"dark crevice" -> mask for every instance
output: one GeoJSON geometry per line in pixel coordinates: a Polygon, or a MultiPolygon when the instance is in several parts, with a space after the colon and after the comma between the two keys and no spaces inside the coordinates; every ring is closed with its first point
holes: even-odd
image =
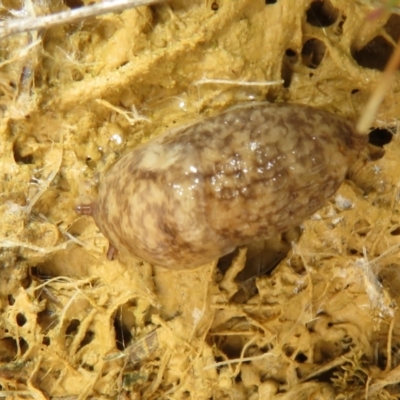
{"type": "Polygon", "coordinates": [[[369,223],[366,219],[359,219],[354,225],[354,232],[359,235],[359,236],[364,237],[370,232],[371,228],[371,227],[369,223]]]}
{"type": "Polygon", "coordinates": [[[84,338],[82,340],[79,345],[78,349],[77,349],[78,351],[83,347],[88,344],[92,342],[95,336],[95,333],[92,331],[88,330],[85,334],[84,338]]]}
{"type": "Polygon", "coordinates": [[[58,324],[58,318],[57,314],[53,311],[49,310],[45,309],[47,310],[40,311],[37,315],[37,322],[41,329],[41,333],[46,334],[58,324]]]}
{"type": "Polygon", "coordinates": [[[400,15],[396,14],[392,14],[389,18],[384,27],[384,28],[388,34],[392,37],[395,42],[399,42],[398,41],[400,37],[400,15]]]}
{"type": "Polygon", "coordinates": [[[66,335],[70,335],[73,336],[77,334],[80,325],[80,321],[77,319],[73,319],[68,326],[65,333],[66,335]]]}
{"type": "Polygon", "coordinates": [[[382,128],[375,128],[369,132],[369,143],[375,146],[377,146],[381,147],[391,142],[393,137],[393,133],[388,129],[382,128]]]}
{"type": "Polygon", "coordinates": [[[49,337],[48,336],[44,336],[42,340],[42,344],[46,346],[49,346],[51,343],[51,341],[49,337]]]}
{"type": "Polygon", "coordinates": [[[310,6],[306,12],[307,21],[310,25],[318,27],[327,27],[333,25],[339,17],[339,11],[327,0],[319,0],[312,2],[310,6]]]}
{"type": "Polygon", "coordinates": [[[26,317],[22,313],[18,313],[16,317],[16,319],[17,325],[21,327],[24,326],[27,321],[26,317]]]}
{"type": "Polygon", "coordinates": [[[84,6],[84,2],[81,0],[64,0],[64,4],[71,9],[76,9],[81,7],[84,6]]]}
{"type": "Polygon", "coordinates": [[[122,318],[121,313],[122,315],[121,309],[118,310],[116,314],[113,325],[114,325],[116,341],[116,347],[121,351],[125,349],[129,344],[132,339],[132,335],[128,328],[125,325],[122,320],[122,318]]]}
{"type": "Polygon", "coordinates": [[[296,51],[293,50],[289,48],[287,50],[286,48],[285,54],[287,57],[292,58],[296,58],[297,54],[296,51]]]}
{"type": "Polygon", "coordinates": [[[325,44],[321,41],[317,39],[313,38],[306,41],[303,46],[301,54],[302,56],[302,63],[309,68],[316,69],[321,63],[325,55],[326,49],[325,44]]]}
{"type": "Polygon", "coordinates": [[[339,36],[343,34],[343,26],[346,20],[346,17],[344,16],[342,16],[342,18],[336,25],[334,29],[334,33],[339,36]]]}
{"type": "Polygon", "coordinates": [[[392,232],[391,230],[390,234],[394,236],[400,235],[400,227],[395,228],[392,232]]]}
{"type": "Polygon", "coordinates": [[[7,296],[8,302],[8,303],[10,306],[14,305],[15,301],[15,299],[11,294],[7,296]]]}
{"type": "Polygon", "coordinates": [[[283,87],[288,88],[290,86],[293,74],[293,71],[294,65],[297,61],[298,60],[298,56],[296,51],[290,48],[287,48],[283,57],[281,69],[281,78],[282,78],[284,82],[283,87]]]}
{"type": "Polygon", "coordinates": [[[17,341],[14,338],[10,337],[5,337],[1,339],[0,340],[0,362],[5,363],[10,362],[16,357],[18,349],[17,341]]]}
{"type": "Polygon", "coordinates": [[[356,62],[362,67],[383,71],[393,51],[393,45],[381,36],[377,36],[364,46],[362,49],[352,50],[352,55],[356,62]]]}
{"type": "Polygon", "coordinates": [[[305,363],[308,359],[308,357],[303,353],[298,353],[295,358],[295,362],[296,361],[299,363],[305,363]]]}
{"type": "Polygon", "coordinates": [[[33,155],[34,154],[30,154],[26,153],[26,148],[25,150],[24,146],[17,142],[15,142],[13,146],[13,153],[15,162],[19,164],[34,164],[35,162],[33,155]]]}

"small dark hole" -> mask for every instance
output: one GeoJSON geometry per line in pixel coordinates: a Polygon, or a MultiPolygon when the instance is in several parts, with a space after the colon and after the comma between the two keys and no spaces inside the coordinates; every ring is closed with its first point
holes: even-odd
{"type": "Polygon", "coordinates": [[[11,306],[15,304],[15,299],[12,295],[8,295],[8,297],[7,297],[9,305],[11,305],[11,306]]]}
{"type": "Polygon", "coordinates": [[[30,277],[29,275],[27,276],[22,280],[21,281],[21,286],[25,289],[26,289],[31,285],[32,281],[31,275],[30,277]]]}
{"type": "Polygon", "coordinates": [[[281,66],[281,78],[282,78],[284,82],[283,87],[288,88],[290,86],[293,74],[293,65],[297,62],[298,56],[296,52],[292,49],[288,48],[285,52],[285,56],[283,58],[281,66]]]}
{"type": "Polygon", "coordinates": [[[285,355],[290,358],[294,353],[295,349],[291,346],[286,346],[288,347],[284,347],[283,352],[284,350],[285,355]]]}
{"type": "Polygon", "coordinates": [[[72,9],[80,8],[80,7],[84,6],[84,2],[81,0],[64,0],[65,5],[72,9]]]}
{"type": "Polygon", "coordinates": [[[24,355],[29,348],[29,346],[26,340],[22,337],[20,337],[19,340],[19,345],[21,350],[21,354],[24,355]]]}
{"type": "Polygon", "coordinates": [[[375,362],[378,367],[381,371],[385,370],[387,362],[387,356],[381,352],[379,352],[376,362],[375,362]]]}
{"type": "Polygon", "coordinates": [[[21,313],[18,313],[16,317],[16,321],[19,327],[20,325],[20,327],[24,326],[27,321],[26,317],[21,313]]]}
{"type": "Polygon", "coordinates": [[[94,371],[94,367],[93,366],[86,363],[85,362],[82,366],[82,368],[86,370],[91,372],[94,371]]]}
{"type": "MultiPolygon", "coordinates": [[[[218,363],[216,364],[226,361],[224,360],[226,359],[221,356],[215,356],[214,358],[216,363],[218,363]]],[[[222,368],[221,367],[217,367],[217,373],[219,374],[222,368]]]]}
{"type": "Polygon", "coordinates": [[[346,19],[346,17],[343,17],[343,18],[337,25],[335,33],[338,35],[341,35],[343,32],[343,26],[346,19]]]}
{"type": "Polygon", "coordinates": [[[334,326],[334,323],[332,322],[328,322],[327,327],[328,325],[328,329],[329,328],[334,326]]]}
{"type": "Polygon", "coordinates": [[[316,69],[321,63],[325,55],[326,47],[324,43],[318,39],[313,38],[306,41],[303,46],[301,54],[302,56],[302,63],[309,68],[316,69]]]}
{"type": "Polygon", "coordinates": [[[265,0],[265,4],[269,5],[267,4],[273,4],[277,3],[277,0],[265,0]]]}
{"type": "Polygon", "coordinates": [[[41,333],[47,334],[48,331],[52,329],[57,325],[58,321],[58,317],[56,313],[50,310],[46,309],[37,314],[37,322],[39,326],[40,326],[42,330],[41,333]]]}
{"type": "Polygon", "coordinates": [[[394,49],[392,44],[386,41],[386,39],[381,36],[377,36],[364,46],[362,49],[352,50],[352,55],[356,62],[361,66],[367,68],[383,71],[394,49]]]}
{"type": "Polygon", "coordinates": [[[48,336],[44,336],[42,340],[42,344],[46,346],[49,346],[51,342],[49,337],[48,336]]]}
{"type": "Polygon", "coordinates": [[[34,164],[34,158],[32,154],[24,155],[24,157],[21,153],[22,149],[18,143],[14,143],[13,148],[13,153],[15,162],[19,164],[34,164]]]}
{"type": "Polygon", "coordinates": [[[283,86],[284,88],[288,88],[290,87],[293,75],[293,71],[291,67],[286,63],[284,63],[282,64],[281,73],[281,77],[284,83],[283,82],[283,86]]]}
{"type": "Polygon", "coordinates": [[[234,259],[239,253],[239,248],[236,248],[234,251],[223,256],[218,260],[217,267],[223,274],[226,273],[226,272],[232,264],[234,259]]]}
{"type": "Polygon", "coordinates": [[[217,11],[219,9],[219,5],[215,2],[214,1],[211,5],[211,9],[214,11],[217,11]]]}
{"type": "Polygon", "coordinates": [[[333,25],[337,19],[339,15],[339,11],[334,7],[332,5],[329,1],[318,0],[313,2],[312,2],[310,6],[306,12],[307,20],[310,25],[318,27],[327,27],[333,25]]]}
{"type": "MultiPolygon", "coordinates": [[[[230,359],[235,359],[239,357],[240,357],[241,351],[241,346],[240,339],[236,339],[231,337],[227,339],[225,336],[225,342],[221,345],[221,349],[224,354],[230,359]]],[[[220,338],[223,339],[223,337],[220,338]]]]}
{"type": "Polygon", "coordinates": [[[295,362],[296,361],[300,363],[303,363],[307,361],[308,359],[308,357],[304,354],[302,353],[298,353],[295,358],[295,362]]]}
{"type": "Polygon", "coordinates": [[[294,57],[298,54],[295,51],[289,48],[287,49],[286,49],[285,53],[287,57],[294,57]]]}
{"type": "Polygon", "coordinates": [[[359,89],[353,89],[351,92],[351,94],[355,94],[359,92],[359,89]]]}
{"type": "Polygon", "coordinates": [[[374,145],[377,146],[382,146],[391,142],[393,135],[391,131],[387,129],[381,128],[376,128],[369,132],[369,143],[374,145]]]}
{"type": "Polygon", "coordinates": [[[85,335],[80,344],[78,350],[80,349],[91,342],[94,338],[95,337],[95,333],[92,331],[88,330],[85,334],[85,335]]]}
{"type": "Polygon", "coordinates": [[[4,363],[10,362],[14,359],[17,354],[18,349],[16,340],[13,338],[9,337],[5,337],[1,339],[0,340],[0,362],[6,362],[4,363]]]}
{"type": "Polygon", "coordinates": [[[353,255],[355,255],[359,253],[357,249],[349,249],[349,253],[353,255]]]}
{"type": "Polygon", "coordinates": [[[391,235],[395,236],[400,235],[400,227],[397,228],[390,232],[391,235]]]}
{"type": "Polygon", "coordinates": [[[73,335],[77,333],[80,325],[80,321],[77,319],[73,319],[68,326],[65,333],[67,335],[73,335]]]}
{"type": "Polygon", "coordinates": [[[372,161],[376,161],[381,159],[385,156],[386,152],[384,147],[382,146],[376,146],[372,144],[371,143],[368,147],[369,152],[368,157],[369,160],[372,161]]]}
{"type": "Polygon", "coordinates": [[[123,323],[121,319],[120,312],[116,312],[118,313],[114,319],[114,326],[116,337],[116,345],[119,350],[124,350],[132,339],[132,335],[131,333],[126,327],[123,323]]]}
{"type": "Polygon", "coordinates": [[[86,164],[89,168],[94,170],[95,168],[96,170],[97,165],[95,160],[94,160],[89,156],[87,156],[86,159],[86,164]]]}
{"type": "Polygon", "coordinates": [[[370,226],[369,222],[365,219],[359,219],[354,225],[354,230],[359,236],[363,237],[367,235],[371,229],[370,226]]]}
{"type": "Polygon", "coordinates": [[[396,43],[399,40],[400,36],[400,15],[396,14],[392,14],[387,21],[384,27],[386,31],[393,39],[396,43]]]}

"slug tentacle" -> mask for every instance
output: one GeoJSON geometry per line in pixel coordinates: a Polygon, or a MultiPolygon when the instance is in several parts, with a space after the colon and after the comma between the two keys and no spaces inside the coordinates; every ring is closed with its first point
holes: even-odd
{"type": "Polygon", "coordinates": [[[82,215],[93,215],[94,209],[94,205],[92,204],[80,204],[75,207],[75,209],[76,213],[82,215]]]}
{"type": "Polygon", "coordinates": [[[349,168],[367,142],[367,137],[356,134],[350,124],[334,114],[302,105],[258,103],[237,107],[224,113],[166,133],[138,147],[120,159],[105,176],[100,185],[98,197],[91,211],[97,225],[117,249],[131,254],[148,262],[174,269],[197,267],[233,251],[235,247],[251,242],[255,238],[269,238],[301,223],[321,207],[328,198],[334,194],[344,179],[349,168]]]}

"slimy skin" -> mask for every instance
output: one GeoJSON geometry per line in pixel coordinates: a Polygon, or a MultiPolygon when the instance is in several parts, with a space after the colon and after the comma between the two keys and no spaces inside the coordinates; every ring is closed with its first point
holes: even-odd
{"type": "Polygon", "coordinates": [[[221,114],[166,133],[138,147],[123,157],[110,169],[101,182],[97,199],[90,208],[90,212],[100,230],[116,249],[153,264],[172,269],[194,268],[212,261],[257,238],[269,238],[301,223],[324,205],[325,201],[334,194],[345,178],[347,172],[367,142],[367,136],[356,134],[351,124],[331,113],[303,105],[259,103],[237,107],[221,114]]]}

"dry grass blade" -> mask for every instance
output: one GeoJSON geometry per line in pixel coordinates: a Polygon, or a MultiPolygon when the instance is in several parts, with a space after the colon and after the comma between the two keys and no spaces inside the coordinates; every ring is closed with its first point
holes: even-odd
{"type": "Polygon", "coordinates": [[[363,133],[367,133],[375,118],[378,110],[385,96],[388,92],[395,79],[395,75],[398,70],[400,63],[400,37],[396,48],[392,55],[381,79],[378,85],[374,91],[366,106],[364,111],[357,124],[356,128],[358,132],[363,133]]]}

